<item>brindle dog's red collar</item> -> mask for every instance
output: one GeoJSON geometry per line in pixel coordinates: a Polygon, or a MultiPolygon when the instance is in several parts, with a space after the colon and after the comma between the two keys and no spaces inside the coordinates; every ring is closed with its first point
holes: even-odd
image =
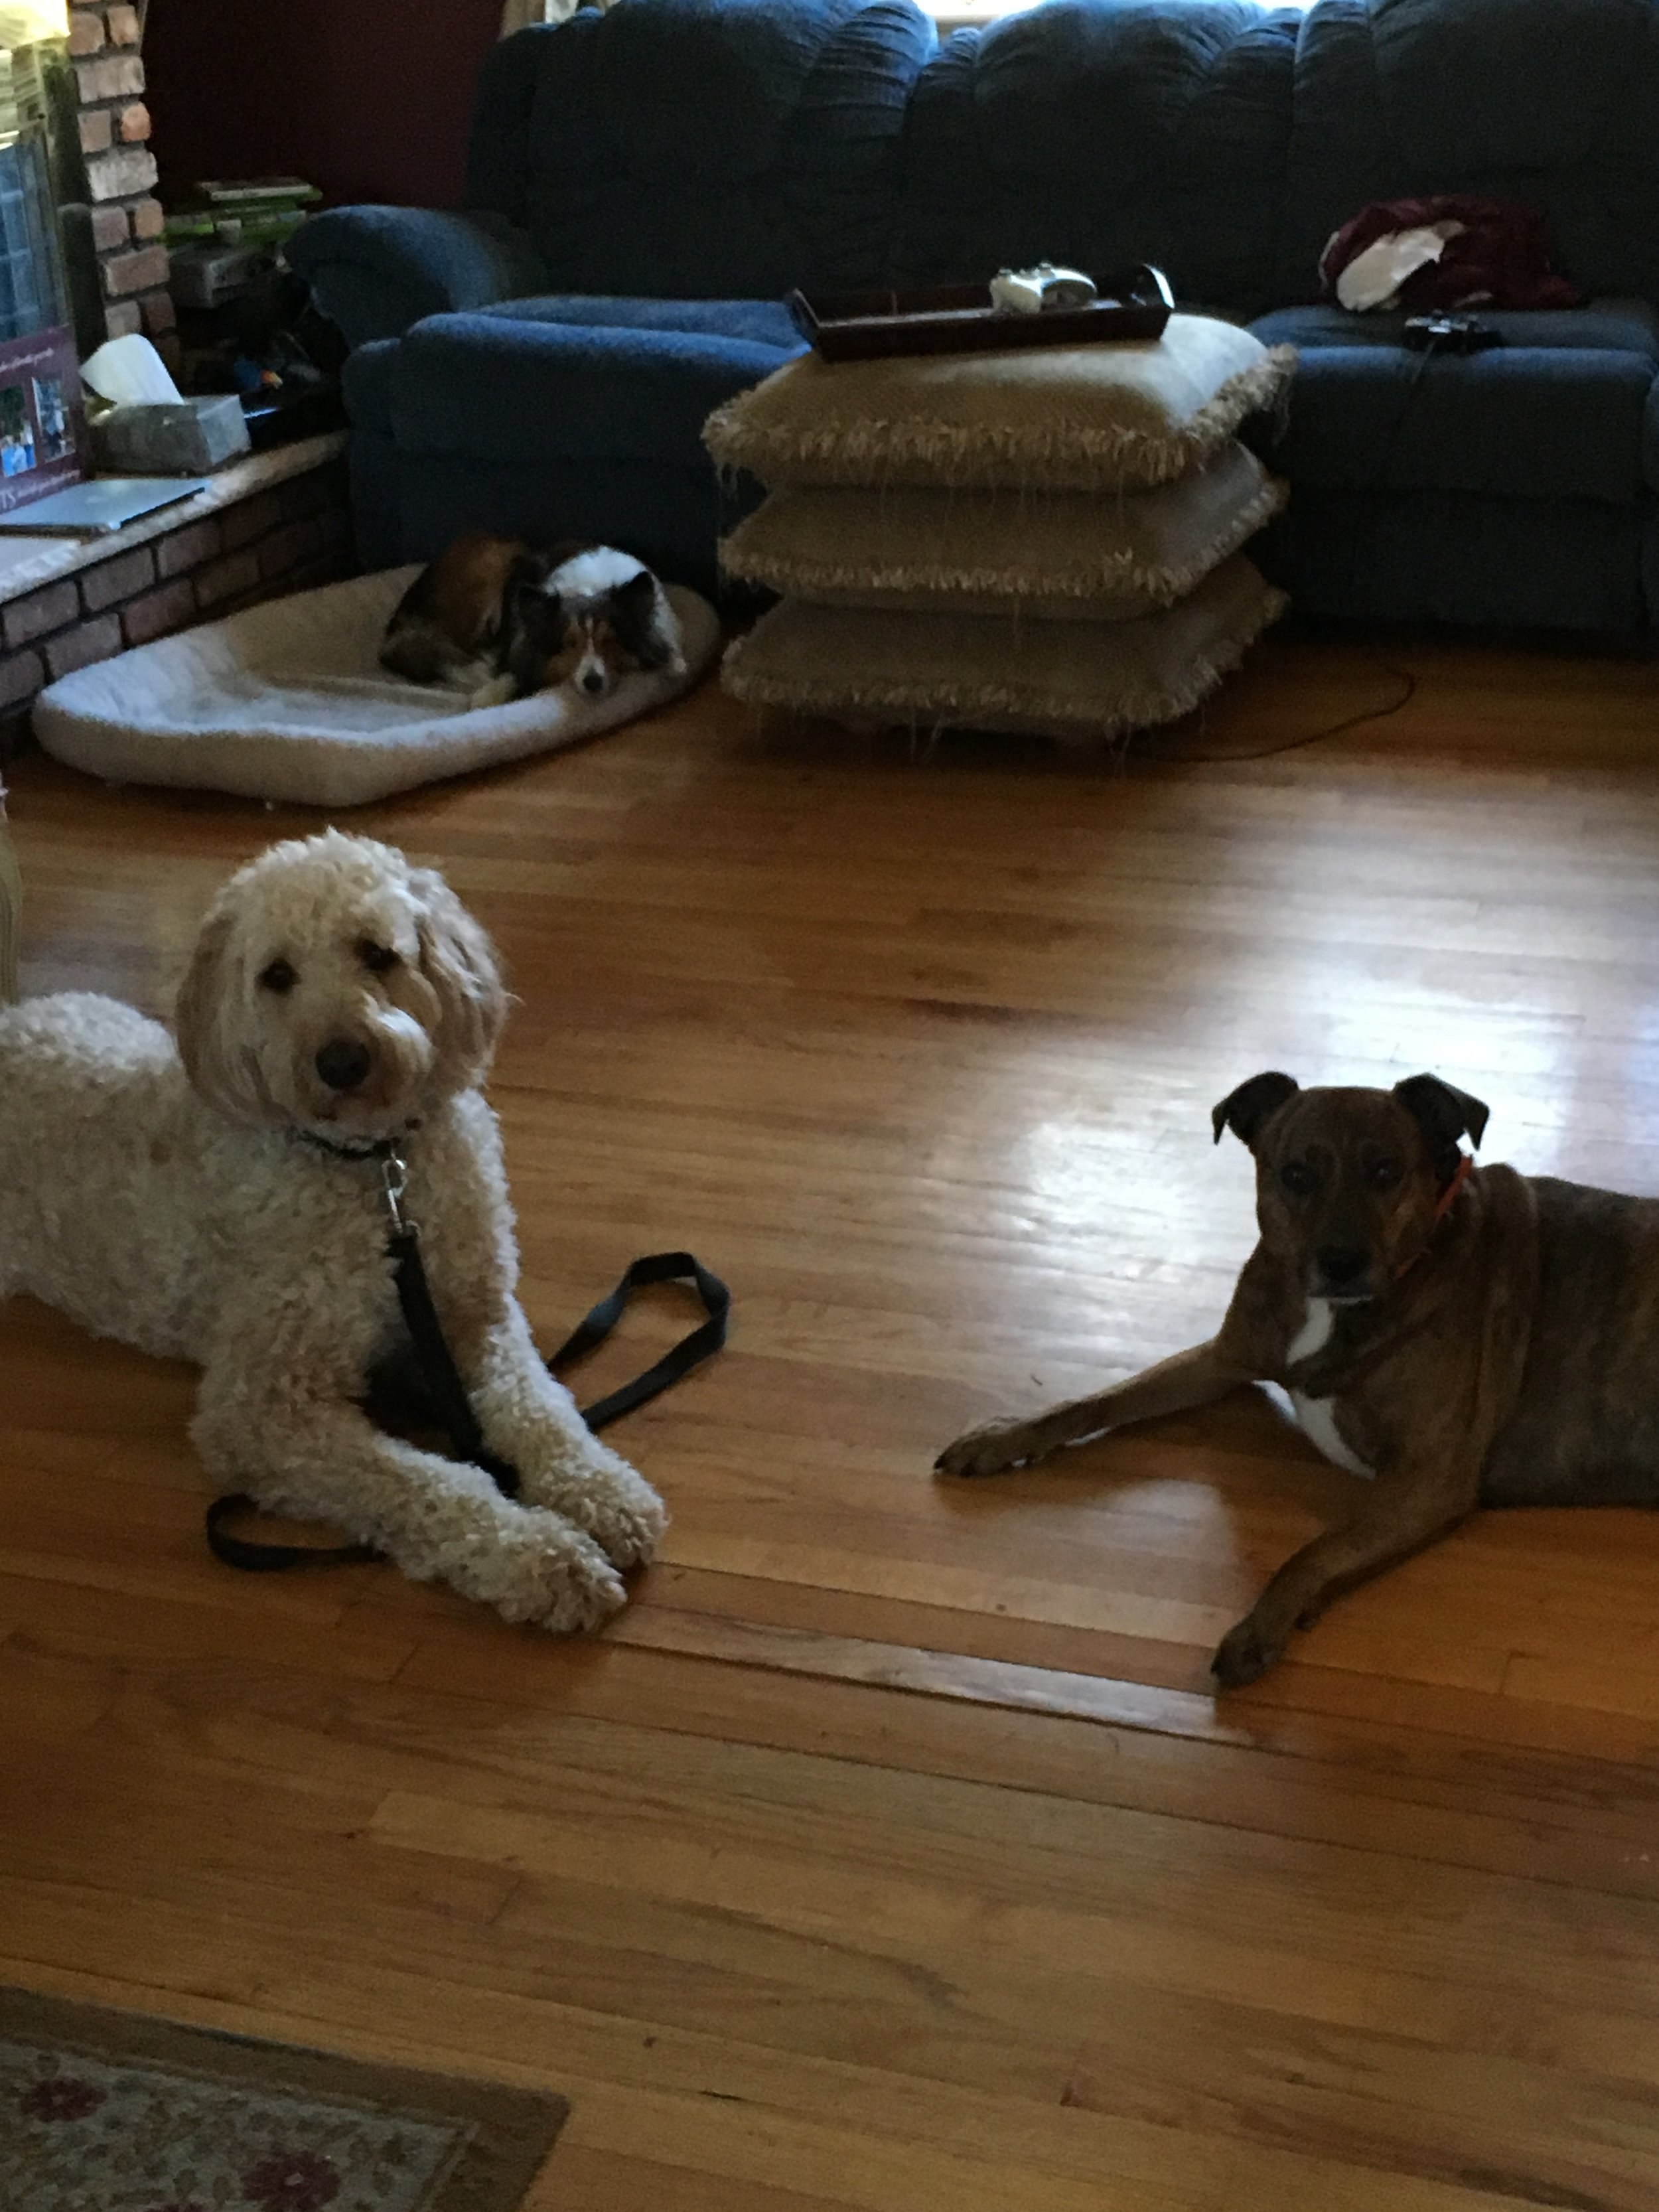
{"type": "MultiPolygon", "coordinates": [[[[1474,1168],[1475,1162],[1470,1154],[1460,1153],[1456,1168],[1437,1200],[1431,1224],[1431,1237],[1445,1218],[1474,1168]]],[[[1426,1245],[1397,1270],[1394,1280],[1398,1281],[1422,1258],[1428,1249],[1426,1245]]]]}
{"type": "Polygon", "coordinates": [[[1437,1226],[1445,1218],[1473,1170],[1475,1164],[1468,1153],[1460,1153],[1457,1166],[1450,1180],[1440,1195],[1436,1206],[1433,1226],[1437,1226]]]}

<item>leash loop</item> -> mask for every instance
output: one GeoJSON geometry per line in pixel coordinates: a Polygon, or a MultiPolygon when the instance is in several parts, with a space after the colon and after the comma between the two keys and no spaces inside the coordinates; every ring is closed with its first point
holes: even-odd
{"type": "Polygon", "coordinates": [[[708,1318],[643,1373],[581,1410],[584,1420],[595,1433],[664,1392],[726,1345],[732,1297],[727,1286],[687,1251],[672,1251],[641,1257],[630,1265],[614,1291],[599,1303],[546,1362],[552,1371],[590,1352],[612,1332],[636,1289],[668,1281],[687,1281],[694,1287],[708,1318]]]}

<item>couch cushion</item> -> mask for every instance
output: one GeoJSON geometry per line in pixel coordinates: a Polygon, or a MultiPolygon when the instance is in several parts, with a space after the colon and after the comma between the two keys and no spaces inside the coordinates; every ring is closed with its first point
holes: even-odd
{"type": "Polygon", "coordinates": [[[850,289],[884,281],[903,153],[907,99],[936,41],[931,20],[910,0],[653,0],[607,12],[583,10],[559,26],[530,28],[498,46],[485,63],[471,145],[469,201],[505,213],[533,237],[554,282],[572,291],[615,290],[659,295],[782,295],[793,283],[850,289]]]}
{"type": "Polygon", "coordinates": [[[771,347],[788,356],[805,350],[805,342],[781,301],[744,299],[684,300],[577,295],[502,300],[481,312],[492,317],[511,320],[617,330],[665,331],[734,338],[771,347]]]}
{"type": "Polygon", "coordinates": [[[908,153],[894,252],[897,282],[981,281],[999,267],[1054,258],[1100,275],[1146,259],[1166,270],[1179,297],[1249,313],[1273,300],[1274,248],[1290,139],[1297,16],[1238,0],[1121,0],[1112,5],[1047,0],[1047,4],[953,37],[923,71],[911,100],[908,153]]]}
{"type": "Polygon", "coordinates": [[[1234,324],[1177,313],[1158,341],[830,362],[809,353],[710,416],[704,439],[717,462],[745,469],[767,483],[961,484],[1101,490],[1165,483],[1215,454],[1250,411],[1273,404],[1295,363],[1290,351],[1270,352],[1234,324]]]}
{"type": "Polygon", "coordinates": [[[1306,613],[1369,622],[1452,623],[1507,629],[1534,629],[1626,635],[1655,621],[1659,596],[1644,604],[1642,570],[1644,537],[1651,551],[1653,583],[1659,586],[1659,506],[1652,502],[1613,505],[1586,499],[1516,499],[1434,491],[1400,493],[1330,492],[1296,490],[1284,515],[1251,550],[1265,571],[1306,613]]]}
{"type": "Polygon", "coordinates": [[[400,340],[388,337],[357,347],[348,357],[343,371],[343,396],[353,428],[382,436],[391,435],[392,383],[400,340]]]}
{"type": "Polygon", "coordinates": [[[806,712],[918,725],[1034,732],[1085,744],[1178,717],[1199,705],[1285,604],[1240,555],[1217,569],[1177,605],[1133,621],[1085,621],[921,613],[818,605],[787,598],[729,648],[722,670],[725,687],[740,699],[806,712]]]}
{"type": "MultiPolygon", "coordinates": [[[[1602,350],[1639,354],[1659,368],[1659,309],[1642,299],[1601,299],[1578,309],[1474,311],[1501,332],[1510,349],[1602,350]]],[[[1250,326],[1265,344],[1291,343],[1301,348],[1358,346],[1398,349],[1401,343],[1403,313],[1376,312],[1352,313],[1330,302],[1281,308],[1257,318],[1250,326]]]]}
{"type": "Polygon", "coordinates": [[[410,556],[404,543],[401,493],[404,465],[391,435],[354,426],[348,454],[354,545],[358,566],[365,570],[388,567],[410,556]]]}
{"type": "Polygon", "coordinates": [[[1659,295],[1659,11],[1647,0],[1320,0],[1304,21],[1297,52],[1292,137],[1279,237],[1278,297],[1309,298],[1317,290],[1316,261],[1330,234],[1370,203],[1408,196],[1461,191],[1530,201],[1547,216],[1556,267],[1586,292],[1659,295]]]}
{"type": "Polygon", "coordinates": [[[700,435],[705,416],[732,395],[769,375],[787,356],[781,348],[746,338],[683,331],[618,327],[483,313],[434,317],[416,325],[398,345],[390,413],[398,446],[407,454],[457,453],[473,459],[528,464],[545,459],[656,460],[703,466],[700,435]]]}
{"type": "Polygon", "coordinates": [[[1604,302],[1583,310],[1542,313],[1494,313],[1486,317],[1510,342],[1472,356],[1427,356],[1403,348],[1399,315],[1352,315],[1330,305],[1278,311],[1251,325],[1265,343],[1296,345],[1300,357],[1285,433],[1270,446],[1272,460],[1297,486],[1344,490],[1419,489],[1626,502],[1641,495],[1646,480],[1644,447],[1650,392],[1659,372],[1659,315],[1643,302],[1604,302]]]}
{"type": "Polygon", "coordinates": [[[759,493],[747,480],[734,487],[722,485],[703,455],[680,465],[660,459],[522,459],[426,453],[399,457],[394,511],[398,558],[429,560],[465,529],[483,529],[546,544],[568,538],[625,547],[664,577],[712,595],[718,591],[717,540],[759,493]]]}
{"type": "Polygon", "coordinates": [[[546,289],[546,273],[528,238],[494,211],[464,213],[392,206],[360,205],[327,210],[307,221],[285,246],[285,258],[306,281],[314,303],[353,346],[399,334],[424,315],[474,308],[495,300],[546,289]]]}
{"type": "MultiPolygon", "coordinates": [[[[730,338],[769,349],[759,373],[768,377],[781,360],[806,349],[785,304],[768,299],[588,299],[577,294],[543,299],[505,299],[477,313],[489,322],[561,326],[577,331],[659,331],[708,338],[730,338]]],[[[345,405],[355,428],[392,436],[392,398],[398,374],[398,338],[379,338],[369,345],[359,345],[345,364],[345,405]]],[[[418,376],[453,389],[453,377],[475,362],[481,374],[495,373],[498,356],[489,351],[489,333],[472,330],[442,347],[420,347],[418,376]]],[[[476,428],[489,413],[486,384],[465,391],[443,450],[469,449],[476,428]]],[[[534,379],[538,362],[551,377],[586,359],[586,349],[567,354],[534,354],[534,339],[511,348],[511,359],[524,375],[534,379]]],[[[646,420],[635,426],[635,442],[650,442],[653,427],[646,420]]],[[[520,396],[514,374],[508,371],[507,393],[520,396]]],[[[544,434],[557,442],[557,425],[542,425],[544,434]]],[[[538,395],[546,408],[546,389],[538,395]]]]}
{"type": "Polygon", "coordinates": [[[1247,449],[1235,441],[1206,469],[1194,471],[1173,483],[1139,493],[991,492],[884,485],[878,488],[799,487],[775,491],[724,541],[720,554],[729,574],[822,604],[853,604],[933,612],[1019,614],[1028,617],[1133,619],[1188,592],[1279,511],[1285,493],[1247,449]]]}

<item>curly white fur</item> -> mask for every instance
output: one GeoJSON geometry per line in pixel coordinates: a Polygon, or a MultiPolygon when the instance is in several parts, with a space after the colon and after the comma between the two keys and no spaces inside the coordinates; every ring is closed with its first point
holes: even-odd
{"type": "Polygon", "coordinates": [[[495,1120],[479,1091],[504,1018],[505,998],[489,942],[439,877],[378,842],[334,832],[272,848],[225,884],[207,915],[178,1003],[177,1037],[118,1001],[79,993],[28,1001],[0,1012],[0,1295],[27,1291],[97,1332],[204,1369],[192,1434],[210,1474],[273,1510],[327,1519],[386,1552],[415,1579],[441,1579],[514,1620],[567,1632],[596,1626],[625,1601],[621,1571],[648,1558],[665,1518],[655,1492],[592,1433],[538,1355],[515,1295],[518,1255],[495,1120]],[[489,1474],[380,1432],[359,1407],[370,1368],[401,1332],[377,1165],[318,1149],[301,1133],[351,1147],[402,1133],[410,1175],[405,1209],[418,1226],[433,1297],[489,1449],[520,1470],[520,1498],[504,1498],[489,1474]],[[362,1076],[345,1090],[325,1081],[318,1057],[332,1045],[362,1076]]]}

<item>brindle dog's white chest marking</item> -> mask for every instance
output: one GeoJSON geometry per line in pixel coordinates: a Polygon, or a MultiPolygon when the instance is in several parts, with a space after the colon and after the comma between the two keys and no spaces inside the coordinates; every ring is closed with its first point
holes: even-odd
{"type": "MultiPolygon", "coordinates": [[[[1334,1401],[1328,1398],[1315,1399],[1291,1389],[1288,1393],[1300,1427],[1325,1457],[1350,1472],[1370,1479],[1375,1471],[1358,1457],[1341,1437],[1334,1419],[1334,1401]]],[[[1329,1299],[1309,1298],[1303,1325],[1288,1347],[1287,1358],[1290,1364],[1310,1357],[1325,1346],[1334,1325],[1334,1306],[1329,1299]]]]}

